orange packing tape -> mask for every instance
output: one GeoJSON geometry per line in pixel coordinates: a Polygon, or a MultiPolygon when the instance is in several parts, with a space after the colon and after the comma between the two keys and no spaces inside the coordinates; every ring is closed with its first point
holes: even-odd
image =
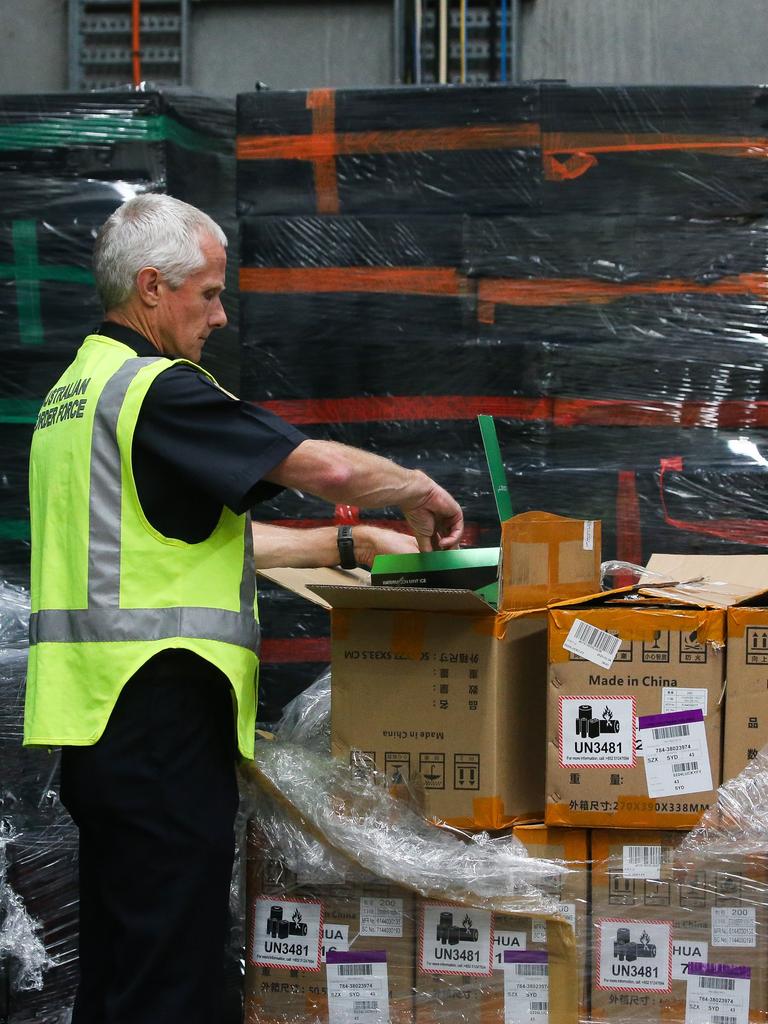
{"type": "Polygon", "coordinates": [[[426,613],[410,612],[393,612],[393,619],[391,645],[394,654],[414,661],[419,660],[423,649],[426,630],[426,613]]]}
{"type": "Polygon", "coordinates": [[[725,642],[725,616],[722,610],[682,609],[665,609],[649,606],[629,608],[608,607],[592,608],[582,607],[569,609],[550,609],[550,624],[548,646],[548,656],[551,663],[565,662],[569,660],[569,652],[562,647],[576,618],[580,618],[602,629],[615,630],[622,640],[651,640],[656,630],[695,632],[700,642],[723,646],[725,642]]]}
{"type": "Polygon", "coordinates": [[[459,297],[467,294],[469,287],[465,278],[455,268],[366,267],[280,268],[268,267],[264,268],[241,268],[239,276],[240,290],[248,292],[287,294],[310,293],[388,293],[429,296],[445,295],[459,297]]]}
{"type": "MultiPolygon", "coordinates": [[[[315,160],[313,167],[317,212],[321,214],[337,214],[340,208],[339,203],[338,183],[336,161],[332,154],[324,159],[315,160]]],[[[312,111],[312,133],[326,135],[333,133],[335,126],[335,91],[331,89],[320,89],[307,92],[306,106],[312,111]]]]}

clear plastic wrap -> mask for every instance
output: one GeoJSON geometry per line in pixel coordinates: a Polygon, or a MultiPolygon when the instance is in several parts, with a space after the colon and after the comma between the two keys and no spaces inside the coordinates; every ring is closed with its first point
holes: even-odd
{"type": "MultiPolygon", "coordinates": [[[[515,512],[539,509],[603,522],[604,557],[643,564],[653,551],[754,554],[768,546],[766,319],[765,87],[581,87],[542,85],[261,93],[238,97],[238,204],[242,237],[241,302],[245,395],[295,422],[309,434],[363,446],[429,473],[455,493],[466,510],[467,544],[494,546],[500,532],[474,416],[495,414],[515,512]]],[[[265,693],[291,695],[317,673],[318,663],[298,659],[299,650],[318,650],[327,630],[290,599],[277,634],[289,641],[293,616],[299,624],[296,662],[263,666],[265,693]]],[[[288,493],[257,510],[265,519],[334,522],[333,508],[288,493]]]]}
{"type": "Polygon", "coordinates": [[[331,671],[329,667],[321,673],[313,683],[286,705],[276,729],[276,735],[281,743],[290,743],[320,754],[330,754],[330,727],[331,671]]]}
{"type": "Polygon", "coordinates": [[[523,1020],[658,1024],[764,1022],[768,1017],[765,959],[768,948],[768,756],[764,753],[737,779],[721,788],[718,803],[692,833],[630,829],[589,830],[519,826],[511,834],[467,836],[434,830],[374,782],[358,777],[353,769],[291,745],[261,743],[245,789],[244,809],[248,814],[246,1021],[338,1022],[347,1019],[334,1000],[345,998],[334,962],[386,964],[385,982],[367,995],[369,1020],[475,1022],[523,1020]],[[472,949],[462,927],[481,931],[484,909],[493,911],[492,968],[481,977],[462,960],[441,972],[430,958],[435,949],[472,949]],[[564,949],[558,942],[573,930],[575,970],[570,976],[567,1005],[553,997],[556,964],[564,949]],[[546,963],[549,958],[550,988],[531,986],[520,1003],[519,963],[546,963]],[[541,916],[554,912],[566,923],[566,933],[544,928],[541,916]],[[509,961],[506,976],[500,972],[506,949],[509,961]],[[297,962],[309,946],[309,961],[297,962]]]}

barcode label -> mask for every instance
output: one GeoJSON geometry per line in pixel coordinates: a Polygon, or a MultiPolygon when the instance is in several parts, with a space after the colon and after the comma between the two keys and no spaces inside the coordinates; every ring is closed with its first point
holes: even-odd
{"type": "Polygon", "coordinates": [[[737,1018],[733,1016],[728,1016],[713,1014],[711,1017],[711,1024],[737,1024],[737,1018]]]}
{"type": "Polygon", "coordinates": [[[548,964],[529,964],[519,963],[514,965],[515,969],[515,974],[519,976],[548,976],[548,964]]]}
{"type": "Polygon", "coordinates": [[[533,1001],[529,1003],[531,1012],[535,1012],[544,1013],[548,1012],[548,1001],[533,1001]]]}
{"type": "Polygon", "coordinates": [[[549,988],[547,953],[536,952],[528,953],[506,950],[504,956],[504,1024],[547,1024],[549,1004],[549,988]]]}
{"type": "Polygon", "coordinates": [[[358,1013],[375,1010],[378,1010],[379,1006],[378,1000],[364,1000],[360,1001],[353,1002],[353,1008],[354,1012],[358,1013]]]}
{"type": "Polygon", "coordinates": [[[339,976],[362,975],[372,975],[373,971],[373,965],[369,963],[364,964],[337,964],[336,966],[339,976]]]}
{"type": "Polygon", "coordinates": [[[623,846],[623,878],[634,878],[659,879],[662,860],[662,846],[623,846]]]}
{"type": "Polygon", "coordinates": [[[605,652],[609,650],[616,645],[617,638],[612,634],[584,622],[577,620],[576,624],[575,637],[579,641],[588,645],[597,651],[605,652]]]}
{"type": "Polygon", "coordinates": [[[731,978],[699,976],[699,987],[705,989],[713,989],[727,991],[733,991],[735,988],[735,980],[731,978]]]}
{"type": "Polygon", "coordinates": [[[679,764],[673,763],[671,767],[673,775],[679,775],[697,771],[699,767],[698,762],[687,762],[679,764]]]}
{"type": "Polygon", "coordinates": [[[653,738],[656,740],[663,740],[675,738],[686,737],[690,735],[690,730],[687,724],[676,726],[670,726],[652,729],[653,738]]]}
{"type": "Polygon", "coordinates": [[[584,659],[605,668],[610,668],[622,643],[621,638],[579,619],[575,619],[563,644],[564,649],[577,657],[584,659]]]}

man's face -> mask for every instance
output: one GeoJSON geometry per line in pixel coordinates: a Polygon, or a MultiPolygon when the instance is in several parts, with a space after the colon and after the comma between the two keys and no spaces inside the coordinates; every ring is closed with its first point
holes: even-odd
{"type": "Polygon", "coordinates": [[[227,318],[220,299],[225,283],[226,251],[218,241],[209,236],[204,236],[201,245],[205,260],[203,267],[189,276],[177,289],[173,290],[163,281],[156,313],[157,336],[163,351],[168,356],[188,359],[198,364],[205,343],[212,330],[226,326],[227,318]]]}

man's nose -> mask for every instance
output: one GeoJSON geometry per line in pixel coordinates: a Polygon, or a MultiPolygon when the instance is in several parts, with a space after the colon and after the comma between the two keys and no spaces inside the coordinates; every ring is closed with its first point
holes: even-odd
{"type": "Polygon", "coordinates": [[[227,324],[228,320],[223,304],[220,298],[217,299],[209,319],[209,324],[212,330],[213,329],[223,328],[227,324]]]}

